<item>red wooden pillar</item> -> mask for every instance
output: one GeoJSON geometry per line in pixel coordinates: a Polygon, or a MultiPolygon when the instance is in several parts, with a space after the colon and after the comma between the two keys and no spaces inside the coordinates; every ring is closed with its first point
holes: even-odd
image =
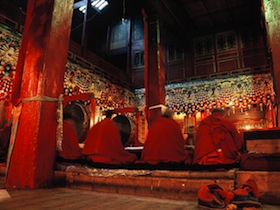
{"type": "Polygon", "coordinates": [[[165,105],[165,79],[164,56],[164,50],[160,27],[160,23],[158,19],[155,15],[151,14],[147,14],[143,10],[144,22],[144,56],[145,54],[144,61],[145,64],[144,69],[144,82],[145,92],[146,108],[146,112],[147,120],[149,124],[158,116],[161,115],[161,107],[165,105]]]}
{"type": "Polygon", "coordinates": [[[273,72],[274,84],[276,95],[276,101],[277,105],[276,110],[276,118],[277,116],[276,126],[280,126],[280,59],[279,61],[280,55],[280,2],[277,0],[263,0],[263,7],[265,15],[265,20],[267,28],[268,36],[272,54],[273,64],[273,72]]]}
{"type": "Polygon", "coordinates": [[[56,119],[57,101],[59,95],[63,93],[63,80],[67,58],[71,24],[73,11],[73,0],[28,0],[25,26],[20,49],[12,96],[16,111],[17,120],[13,125],[14,129],[12,133],[14,137],[8,162],[6,178],[6,188],[36,188],[48,186],[53,182],[57,123],[56,119]]]}

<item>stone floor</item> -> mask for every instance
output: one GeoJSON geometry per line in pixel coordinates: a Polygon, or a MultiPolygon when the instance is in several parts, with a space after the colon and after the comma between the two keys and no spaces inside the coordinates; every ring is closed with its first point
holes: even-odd
{"type": "MultiPolygon", "coordinates": [[[[22,190],[11,189],[7,190],[5,188],[5,177],[2,169],[2,174],[0,174],[0,210],[33,210],[50,209],[55,210],[62,209],[72,210],[76,209],[83,210],[92,210],[90,209],[99,210],[198,210],[200,209],[195,201],[166,199],[143,196],[127,195],[115,193],[110,193],[98,192],[90,190],[74,189],[67,187],[60,187],[44,189],[22,190]]],[[[265,204],[263,204],[260,209],[263,210],[280,210],[280,206],[265,204]]]]}
{"type": "MultiPolygon", "coordinates": [[[[51,189],[21,190],[10,190],[0,189],[0,210],[16,210],[18,209],[23,210],[52,209],[56,210],[58,209],[77,210],[75,209],[84,210],[92,210],[90,209],[99,210],[196,210],[200,209],[196,202],[180,201],[164,199],[145,197],[125,195],[106,193],[101,193],[90,191],[65,188],[55,188],[51,189]]],[[[261,210],[279,210],[280,206],[262,205],[261,210]]]]}

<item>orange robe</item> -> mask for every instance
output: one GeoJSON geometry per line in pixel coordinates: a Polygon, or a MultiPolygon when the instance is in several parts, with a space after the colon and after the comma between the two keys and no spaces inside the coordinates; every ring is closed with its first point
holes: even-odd
{"type": "Polygon", "coordinates": [[[69,120],[64,120],[63,123],[63,131],[62,150],[60,151],[58,151],[58,155],[64,159],[73,160],[81,158],[82,150],[79,146],[79,141],[78,136],[72,122],[68,121],[69,120]]]}
{"type": "Polygon", "coordinates": [[[184,162],[187,164],[191,162],[190,158],[189,153],[185,148],[185,143],[180,126],[175,120],[162,117],[157,117],[153,122],[150,128],[142,151],[140,163],[156,164],[163,163],[177,163],[184,162]]]}
{"type": "Polygon", "coordinates": [[[134,162],[138,159],[136,155],[124,150],[124,147],[122,143],[120,134],[119,130],[116,126],[113,121],[106,117],[104,120],[98,123],[91,128],[85,141],[85,144],[83,149],[82,154],[87,156],[87,159],[91,160],[96,163],[102,163],[114,165],[118,165],[129,164],[134,162]]]}
{"type": "Polygon", "coordinates": [[[243,148],[243,138],[241,134],[237,130],[234,124],[217,113],[213,113],[213,114],[204,119],[200,124],[196,136],[196,140],[194,152],[193,163],[196,164],[208,165],[213,164],[230,164],[238,162],[240,157],[240,153],[243,148]]]}

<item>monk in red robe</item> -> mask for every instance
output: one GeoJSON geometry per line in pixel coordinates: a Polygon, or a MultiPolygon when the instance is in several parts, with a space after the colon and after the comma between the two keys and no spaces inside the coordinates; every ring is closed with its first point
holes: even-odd
{"type": "Polygon", "coordinates": [[[203,120],[201,122],[198,128],[196,136],[196,140],[194,152],[193,163],[202,165],[225,164],[231,164],[238,163],[240,159],[241,154],[243,150],[243,137],[238,131],[233,123],[225,118],[224,117],[224,110],[217,108],[212,110],[212,114],[203,120]]]}
{"type": "Polygon", "coordinates": [[[122,142],[121,136],[121,132],[114,121],[107,115],[106,118],[92,127],[89,132],[85,141],[84,147],[82,153],[82,154],[86,156],[88,161],[89,160],[95,163],[99,163],[113,165],[125,165],[133,163],[137,160],[137,156],[135,154],[125,151],[124,146],[122,142]]]}
{"type": "Polygon", "coordinates": [[[71,115],[70,114],[66,114],[65,116],[64,114],[63,127],[63,131],[62,150],[60,151],[58,151],[58,156],[63,159],[68,160],[78,160],[82,158],[82,148],[80,148],[79,143],[79,138],[77,132],[75,128],[75,121],[71,115]]]}
{"type": "Polygon", "coordinates": [[[144,144],[142,153],[140,163],[146,163],[154,165],[164,163],[178,163],[191,164],[190,152],[185,149],[185,142],[180,126],[172,117],[173,113],[168,110],[161,116],[156,118],[152,123],[149,129],[146,140],[144,144]]]}

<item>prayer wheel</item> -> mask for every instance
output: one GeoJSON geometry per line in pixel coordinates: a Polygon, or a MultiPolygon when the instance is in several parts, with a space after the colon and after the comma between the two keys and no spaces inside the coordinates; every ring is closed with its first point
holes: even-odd
{"type": "Polygon", "coordinates": [[[132,128],[131,123],[127,116],[123,115],[118,115],[113,118],[113,120],[114,122],[118,128],[120,132],[122,142],[125,147],[130,138],[132,128]]]}
{"type": "Polygon", "coordinates": [[[80,143],[84,142],[84,141],[86,138],[90,125],[90,111],[89,107],[81,103],[77,102],[72,102],[65,107],[63,111],[63,115],[70,115],[73,120],[74,120],[75,124],[75,128],[79,138],[80,143]]]}

